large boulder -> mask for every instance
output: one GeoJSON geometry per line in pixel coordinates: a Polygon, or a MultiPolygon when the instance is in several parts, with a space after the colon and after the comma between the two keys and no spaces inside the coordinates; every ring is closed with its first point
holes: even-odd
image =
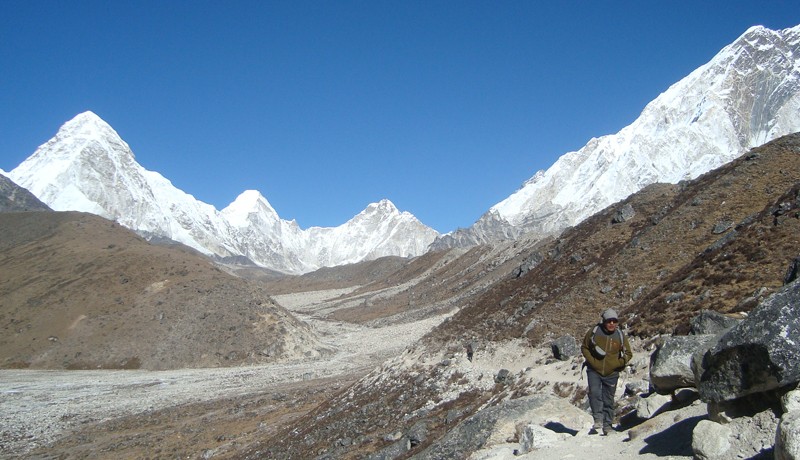
{"type": "Polygon", "coordinates": [[[650,368],[650,383],[656,391],[663,394],[670,393],[675,389],[695,386],[695,376],[691,368],[692,356],[699,350],[710,347],[709,342],[715,337],[711,335],[692,335],[690,336],[675,336],[666,338],[662,345],[658,347],[651,357],[650,368]]]}
{"type": "Polygon", "coordinates": [[[702,310],[699,314],[690,321],[690,330],[691,334],[698,335],[717,334],[725,332],[738,324],[741,320],[730,317],[718,312],[710,310],[702,310]]]}
{"type": "Polygon", "coordinates": [[[730,400],[751,394],[777,389],[800,381],[800,362],[797,358],[797,345],[800,341],[800,283],[794,281],[766,299],[742,322],[723,335],[695,366],[695,378],[701,398],[706,402],[730,400]]]}

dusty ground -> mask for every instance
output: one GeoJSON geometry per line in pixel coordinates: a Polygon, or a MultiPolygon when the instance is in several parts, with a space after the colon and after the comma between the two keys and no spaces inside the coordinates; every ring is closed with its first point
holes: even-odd
{"type": "Polygon", "coordinates": [[[445,317],[440,317],[375,329],[358,325],[320,320],[310,315],[315,305],[324,309],[325,300],[342,294],[341,290],[277,296],[276,300],[290,310],[306,312],[298,315],[312,325],[326,344],[337,350],[334,356],[319,360],[270,365],[215,369],[190,369],[170,371],[58,371],[0,370],[0,458],[67,458],[106,457],[112,452],[119,458],[181,457],[185,458],[218,457],[234,453],[237,447],[258,436],[266,436],[278,425],[303,414],[421,336],[445,317]]]}

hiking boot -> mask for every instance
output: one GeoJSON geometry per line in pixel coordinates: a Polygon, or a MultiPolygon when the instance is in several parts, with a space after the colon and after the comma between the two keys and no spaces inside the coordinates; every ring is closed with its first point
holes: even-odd
{"type": "Polygon", "coordinates": [[[610,425],[604,425],[602,428],[602,433],[605,437],[606,436],[614,432],[614,430],[612,426],[610,425]]]}
{"type": "Polygon", "coordinates": [[[597,434],[601,431],[602,427],[602,422],[596,421],[590,430],[588,434],[593,435],[597,434]]]}

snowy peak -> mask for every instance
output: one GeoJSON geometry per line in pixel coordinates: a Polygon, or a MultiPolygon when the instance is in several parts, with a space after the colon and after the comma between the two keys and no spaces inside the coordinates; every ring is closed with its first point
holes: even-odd
{"type": "Polygon", "coordinates": [[[388,200],[373,204],[348,222],[336,228],[301,230],[295,222],[281,219],[265,197],[255,190],[246,190],[221,212],[176,188],[164,177],[139,165],[129,147],[109,125],[92,112],[85,112],[65,123],[54,137],[10,173],[9,177],[55,210],[75,210],[93,213],[118,222],[148,237],[165,237],[195,248],[204,253],[221,257],[244,256],[262,266],[288,273],[303,273],[325,266],[334,266],[387,255],[414,256],[422,254],[438,234],[408,213],[402,213],[388,200]]]}
{"type": "Polygon", "coordinates": [[[553,234],[579,222],[602,209],[656,182],[676,183],[686,179],[692,179],[737,157],[746,151],[781,136],[800,130],[800,26],[775,32],[760,26],[751,28],[709,61],[650,102],[634,122],[615,134],[592,139],[579,151],[566,153],[548,170],[539,172],[512,195],[495,205],[471,227],[443,237],[433,246],[438,248],[460,245],[469,245],[515,238],[524,233],[553,234]]]}
{"type": "Polygon", "coordinates": [[[56,210],[76,210],[94,213],[112,219],[117,217],[114,212],[98,204],[106,193],[117,194],[111,188],[119,188],[119,181],[136,180],[129,175],[118,175],[119,171],[130,171],[135,172],[138,166],[129,147],[109,125],[91,112],[84,112],[63,125],[52,139],[38,148],[31,156],[11,172],[10,176],[17,183],[29,190],[40,199],[56,210]],[[105,184],[103,187],[89,187],[67,186],[78,182],[85,183],[105,184]]]}
{"type": "Polygon", "coordinates": [[[231,224],[238,227],[245,227],[248,223],[248,217],[255,214],[272,218],[277,221],[279,218],[277,213],[264,196],[259,192],[255,190],[246,190],[239,195],[232,203],[222,210],[222,213],[231,224]]]}
{"type": "Polygon", "coordinates": [[[376,220],[376,221],[388,219],[394,219],[400,217],[401,213],[392,202],[387,199],[384,199],[376,203],[370,203],[362,212],[355,216],[353,220],[376,220]]]}

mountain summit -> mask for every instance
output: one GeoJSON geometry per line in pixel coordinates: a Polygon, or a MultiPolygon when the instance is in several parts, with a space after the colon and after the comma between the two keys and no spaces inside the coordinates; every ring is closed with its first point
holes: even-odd
{"type": "Polygon", "coordinates": [[[109,125],[94,113],[86,111],[64,124],[55,136],[7,175],[56,211],[80,211],[92,213],[113,220],[148,237],[170,238],[207,254],[220,257],[243,256],[264,267],[287,273],[303,273],[327,266],[334,266],[387,255],[407,257],[422,254],[438,234],[408,213],[401,213],[387,200],[368,206],[363,212],[339,227],[300,229],[296,222],[283,220],[260,193],[252,190],[244,192],[230,205],[221,211],[174,187],[171,182],[158,173],[147,170],[137,163],[131,149],[109,125]]]}
{"type": "Polygon", "coordinates": [[[638,119],[615,134],[592,139],[579,151],[566,153],[548,170],[538,172],[513,194],[492,207],[472,226],[440,237],[433,246],[439,248],[471,245],[515,238],[524,233],[552,234],[574,225],[602,209],[655,182],[673,183],[694,178],[739,156],[749,149],[781,136],[800,130],[800,26],[778,31],[758,26],[748,30],[733,43],[725,47],[711,60],[671,87],[646,106],[638,119]]]}

